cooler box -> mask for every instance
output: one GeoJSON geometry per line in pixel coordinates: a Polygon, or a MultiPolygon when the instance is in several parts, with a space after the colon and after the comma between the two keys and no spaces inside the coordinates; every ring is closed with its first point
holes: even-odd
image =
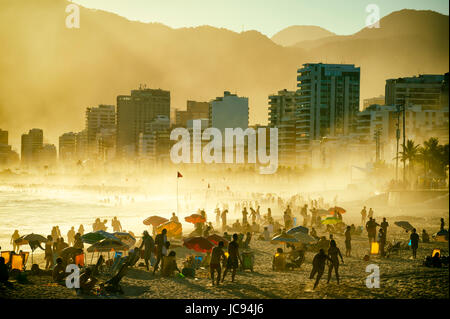
{"type": "Polygon", "coordinates": [[[372,242],[371,245],[370,253],[371,255],[375,255],[379,254],[379,243],[377,242],[372,242]]]}

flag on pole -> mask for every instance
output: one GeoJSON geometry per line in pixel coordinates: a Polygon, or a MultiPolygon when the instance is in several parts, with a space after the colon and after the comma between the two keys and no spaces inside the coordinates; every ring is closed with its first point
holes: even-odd
{"type": "Polygon", "coordinates": [[[177,178],[182,178],[183,177],[181,173],[177,171],[177,178]]]}

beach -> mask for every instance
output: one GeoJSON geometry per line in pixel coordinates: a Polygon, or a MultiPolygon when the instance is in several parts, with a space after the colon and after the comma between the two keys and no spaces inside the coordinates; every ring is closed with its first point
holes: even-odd
{"type": "MultiPolygon", "coordinates": [[[[133,267],[121,281],[124,294],[108,296],[81,296],[76,294],[74,290],[51,283],[51,276],[28,276],[30,283],[26,284],[14,283],[14,289],[0,289],[0,298],[35,298],[54,299],[104,298],[197,299],[251,298],[260,299],[402,299],[449,299],[449,278],[448,267],[440,268],[427,268],[422,265],[423,258],[431,254],[433,249],[439,248],[448,254],[448,243],[436,242],[419,244],[417,259],[411,259],[411,250],[404,250],[387,258],[372,256],[368,262],[363,260],[364,255],[368,254],[368,240],[364,231],[362,236],[354,236],[352,240],[352,257],[344,257],[344,262],[339,269],[341,284],[337,284],[333,272],[331,282],[327,284],[327,269],[316,290],[312,290],[314,280],[309,279],[314,252],[307,252],[305,261],[301,268],[290,271],[272,271],[272,259],[277,247],[285,248],[283,245],[253,239],[250,246],[255,255],[254,273],[249,270],[237,271],[236,282],[232,283],[229,273],[221,287],[212,286],[206,270],[198,270],[195,278],[163,278],[157,273],[155,277],[143,267],[133,267]],[[378,265],[380,273],[380,288],[367,288],[365,279],[371,274],[366,271],[366,267],[371,264],[378,265]]],[[[395,218],[391,218],[388,233],[388,240],[392,239],[408,241],[410,235],[402,229],[394,225],[395,218]]],[[[425,226],[430,234],[439,230],[438,224],[439,216],[422,218],[420,223],[416,221],[415,226],[420,229],[425,226]]],[[[178,247],[173,250],[177,252],[178,266],[182,268],[182,260],[185,256],[194,252],[182,247],[178,247]]],[[[336,234],[335,239],[343,254],[345,253],[344,237],[336,234]]],[[[34,259],[42,266],[42,254],[36,254],[34,259]]],[[[110,277],[104,276],[99,278],[107,281],[110,277]]]]}

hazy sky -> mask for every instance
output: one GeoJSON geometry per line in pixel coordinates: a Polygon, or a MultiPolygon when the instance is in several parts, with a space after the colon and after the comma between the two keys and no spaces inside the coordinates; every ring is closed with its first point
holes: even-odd
{"type": "Polygon", "coordinates": [[[449,0],[308,0],[74,0],[74,2],[89,8],[93,8],[113,12],[132,20],[137,20],[145,22],[159,22],[174,28],[207,25],[226,28],[238,32],[245,30],[256,30],[270,37],[282,29],[291,25],[315,25],[320,26],[338,34],[351,34],[358,31],[365,26],[365,21],[368,14],[365,10],[368,4],[375,4],[379,6],[381,17],[395,11],[407,8],[411,9],[432,10],[449,15],[449,0]]]}

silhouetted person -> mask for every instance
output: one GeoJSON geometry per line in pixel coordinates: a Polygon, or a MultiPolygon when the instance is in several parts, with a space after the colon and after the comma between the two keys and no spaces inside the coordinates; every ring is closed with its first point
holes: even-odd
{"type": "Polygon", "coordinates": [[[440,230],[444,230],[445,227],[445,223],[444,218],[441,218],[440,221],[440,230]]]}
{"type": "Polygon", "coordinates": [[[248,211],[247,210],[245,206],[242,212],[242,225],[245,225],[247,222],[248,211]]]}
{"type": "Polygon", "coordinates": [[[172,218],[171,216],[170,221],[174,222],[179,223],[179,220],[174,211],[172,214],[172,218]]]}
{"type": "Polygon", "coordinates": [[[361,224],[364,225],[366,224],[366,218],[367,214],[366,207],[365,205],[364,207],[361,211],[361,224]]]}
{"type": "Polygon", "coordinates": [[[220,281],[221,273],[221,261],[225,259],[226,257],[223,250],[224,245],[224,241],[220,241],[217,247],[214,247],[211,254],[210,267],[210,271],[212,283],[213,286],[214,284],[215,272],[217,272],[217,278],[216,285],[218,286],[220,281]]]}
{"type": "Polygon", "coordinates": [[[120,222],[117,218],[118,217],[114,217],[111,222],[112,227],[114,232],[121,232],[122,230],[122,226],[120,222]]]}
{"type": "Polygon", "coordinates": [[[387,218],[383,218],[383,220],[380,225],[380,226],[383,230],[385,238],[387,238],[387,230],[389,226],[389,224],[386,219],[387,218]]]}
{"type": "Polygon", "coordinates": [[[163,251],[165,247],[165,244],[167,240],[167,235],[166,237],[167,231],[166,229],[163,229],[161,234],[158,234],[155,239],[156,251],[156,259],[157,259],[154,267],[153,274],[155,274],[155,273],[158,268],[158,266],[161,261],[163,257],[163,251]]]}
{"type": "Polygon", "coordinates": [[[349,226],[346,227],[345,236],[345,240],[346,254],[345,252],[346,257],[350,257],[351,255],[351,227],[349,226]]]}
{"type": "Polygon", "coordinates": [[[339,275],[338,271],[339,267],[339,256],[341,259],[342,263],[344,263],[344,261],[341,253],[339,248],[337,246],[335,240],[331,240],[330,243],[330,247],[328,250],[328,255],[331,261],[329,264],[329,268],[328,275],[327,283],[331,282],[330,281],[333,269],[335,270],[336,280],[337,278],[337,282],[339,285],[339,275]]]}
{"type": "Polygon", "coordinates": [[[413,258],[416,259],[416,255],[418,247],[419,241],[419,236],[416,232],[416,229],[414,228],[410,236],[411,243],[411,247],[413,255],[413,258]]]}
{"type": "Polygon", "coordinates": [[[423,229],[422,235],[422,239],[423,243],[428,243],[430,242],[430,238],[428,233],[427,233],[425,229],[423,229]]]}
{"type": "Polygon", "coordinates": [[[148,231],[144,231],[143,234],[142,243],[139,249],[142,249],[144,246],[144,252],[143,259],[144,259],[147,271],[149,271],[150,270],[149,265],[149,261],[151,257],[151,254],[154,250],[155,244],[153,238],[149,235],[148,231]]]}
{"type": "Polygon", "coordinates": [[[14,252],[18,252],[20,246],[16,244],[16,242],[15,241],[20,238],[20,235],[18,230],[16,229],[12,235],[11,238],[10,242],[13,246],[13,250],[14,252]]]}
{"type": "Polygon", "coordinates": [[[53,270],[52,273],[52,277],[54,282],[58,283],[62,283],[62,282],[66,276],[65,269],[62,258],[57,258],[56,261],[56,265],[53,270]]]}
{"type": "Polygon", "coordinates": [[[386,234],[383,228],[382,228],[379,230],[378,239],[380,250],[380,254],[383,258],[385,255],[385,248],[384,250],[386,243],[386,234]]]}
{"type": "Polygon", "coordinates": [[[313,264],[313,267],[310,275],[310,279],[313,279],[316,274],[317,274],[316,280],[313,288],[314,290],[317,286],[324,272],[325,268],[326,261],[329,260],[331,263],[331,259],[325,253],[323,249],[320,249],[319,253],[314,256],[312,264],[313,264]]]}
{"type": "Polygon", "coordinates": [[[68,244],[69,246],[73,246],[75,238],[75,234],[76,234],[73,225],[69,231],[68,230],[67,236],[68,240],[68,244]]]}
{"type": "Polygon", "coordinates": [[[237,233],[233,234],[233,240],[229,243],[228,248],[228,252],[229,256],[228,256],[226,268],[223,275],[222,279],[222,283],[224,281],[225,277],[229,270],[230,269],[232,269],[232,282],[234,282],[236,271],[239,265],[239,261],[240,261],[242,265],[242,261],[241,257],[239,253],[238,237],[237,233]]]}
{"type": "Polygon", "coordinates": [[[224,210],[223,210],[221,214],[222,224],[222,231],[226,231],[227,223],[227,216],[228,210],[226,209],[224,210]]]}
{"type": "Polygon", "coordinates": [[[45,255],[46,264],[45,268],[46,270],[53,266],[53,254],[52,243],[53,239],[51,235],[49,235],[47,236],[47,240],[45,243],[45,255]]]}

